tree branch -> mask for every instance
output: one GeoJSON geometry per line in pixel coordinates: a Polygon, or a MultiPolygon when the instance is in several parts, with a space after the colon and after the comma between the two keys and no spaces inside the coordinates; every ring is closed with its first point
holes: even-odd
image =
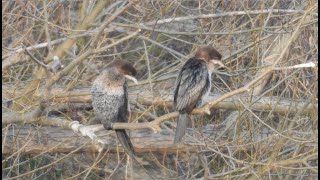
{"type": "MultiPolygon", "coordinates": [[[[177,17],[159,20],[157,21],[151,21],[144,24],[149,25],[153,25],[156,23],[157,25],[162,24],[174,22],[176,22],[188,20],[197,19],[214,18],[231,16],[235,16],[251,14],[255,15],[256,14],[266,14],[271,12],[276,13],[298,13],[302,14],[306,12],[302,10],[280,9],[263,9],[265,10],[239,11],[228,12],[224,13],[214,14],[196,15],[181,17],[177,17]]],[[[318,14],[317,13],[313,13],[313,15],[318,16],[318,14]]]]}

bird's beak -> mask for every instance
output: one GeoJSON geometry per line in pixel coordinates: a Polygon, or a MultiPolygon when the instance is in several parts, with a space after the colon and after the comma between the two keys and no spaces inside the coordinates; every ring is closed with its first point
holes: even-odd
{"type": "Polygon", "coordinates": [[[209,61],[212,62],[210,63],[216,64],[224,68],[225,68],[225,66],[222,62],[218,60],[213,59],[209,61]]]}
{"type": "Polygon", "coordinates": [[[138,82],[136,78],[132,76],[128,75],[124,75],[126,76],[124,77],[130,80],[134,81],[135,84],[138,84],[138,82]]]}

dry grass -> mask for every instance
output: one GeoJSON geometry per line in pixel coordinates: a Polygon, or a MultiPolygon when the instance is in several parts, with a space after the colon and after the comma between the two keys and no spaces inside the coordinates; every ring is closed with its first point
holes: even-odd
{"type": "MultiPolygon", "coordinates": [[[[150,175],[157,179],[317,179],[318,171],[318,87],[318,56],[318,2],[314,0],[306,1],[273,0],[215,1],[206,0],[200,1],[177,0],[173,1],[156,0],[144,1],[32,1],[2,1],[2,114],[7,115],[2,124],[2,149],[11,152],[2,154],[2,179],[72,179],[76,178],[89,179],[109,178],[116,179],[152,179],[150,175]],[[38,117],[58,117],[68,122],[76,120],[86,125],[93,114],[88,100],[82,100],[89,93],[88,89],[99,70],[116,58],[122,58],[131,62],[138,72],[139,85],[130,85],[132,120],[149,122],[173,111],[170,102],[151,103],[161,97],[166,101],[170,101],[176,74],[181,66],[197,47],[205,44],[213,44],[223,55],[223,62],[229,69],[227,73],[219,74],[213,77],[213,93],[224,94],[243,88],[264,73],[270,71],[260,78],[257,84],[245,90],[246,99],[234,94],[234,101],[239,105],[236,110],[225,108],[213,108],[210,115],[193,117],[197,120],[195,131],[187,137],[186,144],[193,148],[192,151],[177,149],[173,152],[165,150],[139,153],[143,166],[128,162],[121,153],[107,153],[102,161],[96,161],[96,152],[83,152],[81,145],[65,152],[58,150],[69,142],[56,142],[55,150],[28,154],[26,150],[30,141],[47,135],[42,132],[54,124],[48,121],[39,121],[38,117]],[[265,97],[275,97],[275,102],[285,100],[289,101],[289,109],[296,107],[298,103],[305,103],[306,113],[303,107],[294,112],[280,112],[275,108],[265,111],[255,109],[255,101],[265,97]],[[221,131],[203,135],[200,130],[211,126],[207,124],[223,127],[221,131]],[[315,68],[303,68],[285,69],[287,67],[308,62],[317,63],[315,68]],[[16,139],[22,127],[31,127],[23,141],[16,139]],[[57,68],[52,56],[57,56],[64,67],[54,71],[49,68],[57,68]],[[75,101],[71,95],[79,91],[84,91],[76,99],[82,103],[75,101]],[[43,107],[42,102],[50,102],[48,106],[43,107]],[[137,101],[140,97],[150,101],[137,101]],[[115,174],[116,167],[120,167],[115,174]]],[[[172,134],[175,122],[172,118],[161,124],[161,128],[172,134]]],[[[46,145],[46,141],[39,140],[39,144],[46,145]]]]}

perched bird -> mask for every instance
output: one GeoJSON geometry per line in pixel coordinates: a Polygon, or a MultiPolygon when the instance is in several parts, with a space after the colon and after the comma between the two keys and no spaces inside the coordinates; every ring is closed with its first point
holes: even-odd
{"type": "Polygon", "coordinates": [[[180,142],[185,133],[189,120],[189,115],[195,107],[201,106],[202,98],[209,92],[211,88],[211,75],[214,69],[220,66],[224,67],[221,61],[222,56],[218,51],[211,46],[205,46],[198,49],[194,57],[188,59],[181,69],[177,78],[174,93],[174,104],[175,110],[179,112],[179,115],[174,140],[174,144],[180,142]]]}
{"type": "MultiPolygon", "coordinates": [[[[105,69],[103,70],[93,83],[91,90],[92,96],[92,102],[93,108],[97,118],[99,119],[104,126],[105,129],[110,130],[111,123],[120,122],[128,122],[129,112],[127,79],[131,80],[137,83],[137,81],[135,77],[137,73],[135,69],[132,65],[125,61],[121,60],[115,60],[105,69]]],[[[120,142],[125,150],[131,157],[135,156],[134,148],[125,130],[121,129],[122,130],[115,130],[117,136],[120,142]]]]}

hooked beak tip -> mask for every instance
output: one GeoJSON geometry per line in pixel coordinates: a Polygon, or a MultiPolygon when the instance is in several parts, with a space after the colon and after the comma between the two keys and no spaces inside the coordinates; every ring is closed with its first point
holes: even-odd
{"type": "Polygon", "coordinates": [[[225,68],[226,67],[221,61],[215,60],[214,59],[210,61],[214,64],[216,64],[220,66],[220,67],[225,68]]]}
{"type": "Polygon", "coordinates": [[[126,78],[132,81],[136,84],[138,84],[138,80],[134,77],[133,76],[125,75],[126,78]]]}
{"type": "Polygon", "coordinates": [[[138,83],[137,79],[135,79],[133,80],[135,84],[139,84],[138,83]]]}

